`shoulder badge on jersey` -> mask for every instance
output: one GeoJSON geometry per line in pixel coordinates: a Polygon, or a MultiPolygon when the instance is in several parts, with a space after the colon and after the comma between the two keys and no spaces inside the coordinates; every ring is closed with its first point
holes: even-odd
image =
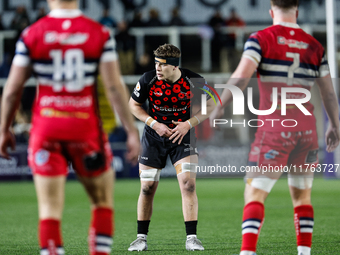
{"type": "Polygon", "coordinates": [[[135,87],[133,93],[134,93],[136,97],[140,97],[140,92],[139,92],[141,88],[140,83],[141,82],[138,82],[135,87]]]}

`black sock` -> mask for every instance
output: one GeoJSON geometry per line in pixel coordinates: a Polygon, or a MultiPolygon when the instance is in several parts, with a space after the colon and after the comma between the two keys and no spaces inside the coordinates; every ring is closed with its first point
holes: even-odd
{"type": "Polygon", "coordinates": [[[199,221],[195,220],[197,221],[185,221],[186,233],[188,235],[196,235],[197,231],[197,222],[199,221]]]}
{"type": "Polygon", "coordinates": [[[150,220],[140,221],[137,220],[137,234],[143,234],[147,235],[148,233],[149,228],[150,220]]]}

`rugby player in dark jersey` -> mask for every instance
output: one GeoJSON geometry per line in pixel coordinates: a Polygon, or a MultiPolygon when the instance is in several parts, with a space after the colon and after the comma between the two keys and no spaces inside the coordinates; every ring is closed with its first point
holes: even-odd
{"type": "Polygon", "coordinates": [[[155,70],[143,74],[133,92],[129,103],[132,113],[140,120],[146,123],[142,139],[142,148],[139,159],[139,164],[141,184],[141,189],[138,201],[138,224],[137,239],[130,244],[129,251],[138,251],[147,250],[147,237],[152,211],[154,197],[159,181],[161,169],[165,167],[168,155],[175,167],[182,197],[182,205],[187,237],[186,250],[205,250],[196,234],[197,226],[198,204],[196,192],[196,168],[198,161],[195,134],[192,128],[207,118],[214,107],[213,99],[207,95],[206,115],[199,111],[195,113],[192,109],[196,98],[200,99],[202,94],[210,94],[209,87],[201,76],[187,69],[179,68],[180,50],[172,45],[166,44],[158,47],[154,52],[155,58],[155,70]],[[142,105],[147,99],[149,103],[148,112],[143,109],[142,105]]]}

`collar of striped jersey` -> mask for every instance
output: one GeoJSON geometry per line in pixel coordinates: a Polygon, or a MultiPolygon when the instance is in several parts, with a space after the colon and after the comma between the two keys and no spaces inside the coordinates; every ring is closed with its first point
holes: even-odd
{"type": "Polygon", "coordinates": [[[275,25],[279,25],[291,28],[300,28],[300,26],[299,25],[295,23],[284,22],[280,22],[275,25]]]}
{"type": "Polygon", "coordinates": [[[59,18],[75,18],[82,15],[82,11],[78,9],[54,9],[48,14],[50,17],[59,18]]]}
{"type": "Polygon", "coordinates": [[[169,58],[161,57],[156,57],[155,55],[155,62],[158,62],[171,65],[175,66],[179,66],[179,58],[175,58],[167,57],[169,58]]]}

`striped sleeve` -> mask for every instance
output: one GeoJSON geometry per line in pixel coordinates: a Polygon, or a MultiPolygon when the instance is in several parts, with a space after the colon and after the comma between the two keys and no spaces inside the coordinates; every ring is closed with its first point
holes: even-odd
{"type": "Polygon", "coordinates": [[[324,51],[323,55],[319,69],[319,75],[320,79],[322,77],[324,77],[331,73],[330,72],[328,62],[326,56],[324,51]]]}
{"type": "Polygon", "coordinates": [[[248,58],[253,61],[258,65],[261,61],[262,55],[262,50],[259,42],[258,39],[252,36],[250,36],[246,42],[245,44],[243,53],[242,57],[244,57],[248,58]]]}
{"type": "Polygon", "coordinates": [[[107,62],[114,61],[118,59],[118,55],[116,51],[116,42],[114,38],[110,35],[104,45],[103,51],[101,56],[100,58],[100,62],[107,62]]]}
{"type": "Polygon", "coordinates": [[[24,42],[22,38],[21,38],[17,41],[16,45],[15,58],[14,56],[13,63],[14,65],[24,67],[29,66],[31,62],[28,49],[24,42]]]}

